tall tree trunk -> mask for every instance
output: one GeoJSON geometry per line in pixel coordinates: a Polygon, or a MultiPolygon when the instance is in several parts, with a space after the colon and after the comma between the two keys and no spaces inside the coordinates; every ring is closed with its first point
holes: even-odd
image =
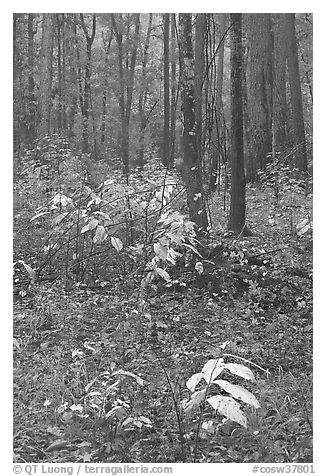
{"type": "Polygon", "coordinates": [[[164,46],[163,59],[163,78],[164,100],[163,142],[163,163],[167,168],[169,164],[170,152],[169,148],[170,144],[170,75],[169,69],[170,63],[169,58],[170,54],[169,52],[169,48],[170,18],[170,13],[164,13],[163,16],[163,42],[164,46]]]}
{"type": "Polygon", "coordinates": [[[192,18],[191,14],[179,14],[180,37],[180,62],[181,84],[182,109],[184,122],[183,143],[183,149],[184,155],[183,159],[182,172],[186,187],[190,218],[197,226],[197,230],[199,234],[207,230],[208,223],[203,190],[201,163],[197,152],[196,131],[195,103],[194,92],[194,63],[192,39],[192,18]]]}
{"type": "Polygon", "coordinates": [[[146,116],[145,109],[147,101],[148,91],[148,87],[146,83],[146,74],[148,59],[148,52],[149,48],[150,36],[152,28],[152,21],[153,15],[151,12],[149,15],[147,32],[144,46],[142,66],[141,90],[140,92],[138,105],[139,121],[139,143],[137,161],[139,167],[142,168],[144,164],[145,132],[148,120],[148,116],[146,116]]]}
{"type": "Polygon", "coordinates": [[[247,181],[255,181],[257,177],[257,170],[264,167],[268,161],[268,156],[272,151],[272,47],[271,24],[271,14],[249,14],[248,42],[249,46],[248,59],[247,82],[247,103],[249,124],[247,126],[248,160],[247,169],[247,181]]]}
{"type": "Polygon", "coordinates": [[[216,80],[217,84],[216,91],[216,118],[217,140],[217,149],[212,158],[212,169],[210,175],[209,190],[213,192],[216,189],[220,165],[223,159],[225,159],[222,151],[223,149],[223,143],[222,139],[223,133],[225,127],[223,119],[223,104],[222,100],[223,86],[224,61],[225,38],[227,22],[227,14],[219,14],[220,19],[219,32],[219,41],[218,48],[216,80]]]}
{"type": "Polygon", "coordinates": [[[231,194],[229,224],[229,229],[239,234],[245,230],[245,210],[246,206],[245,195],[244,151],[243,150],[243,115],[242,92],[243,60],[242,37],[242,14],[230,14],[232,23],[231,36],[231,55],[230,59],[231,67],[231,160],[231,194]]]}
{"type": "Polygon", "coordinates": [[[126,53],[126,71],[124,71],[123,63],[124,59],[123,49],[122,18],[122,14],[111,14],[112,25],[118,48],[119,91],[119,103],[121,127],[121,150],[124,174],[128,177],[130,168],[129,159],[129,126],[133,93],[135,70],[140,27],[140,14],[134,14],[134,34],[131,53],[130,64],[129,63],[128,50],[126,53]]]}
{"type": "Polygon", "coordinates": [[[196,133],[197,147],[198,161],[201,162],[202,154],[202,118],[203,100],[202,93],[205,71],[205,55],[206,23],[206,14],[202,13],[198,13],[196,17],[195,36],[195,44],[194,67],[194,85],[195,103],[196,125],[196,133]]]}
{"type": "Polygon", "coordinates": [[[171,46],[170,50],[171,70],[171,99],[170,122],[170,164],[173,164],[175,152],[176,116],[177,102],[177,91],[176,68],[176,57],[177,53],[176,50],[177,46],[176,41],[176,24],[175,15],[174,12],[171,16],[171,46]]]}
{"type": "Polygon", "coordinates": [[[62,60],[63,62],[62,53],[62,41],[61,37],[62,27],[63,20],[62,22],[61,14],[56,14],[57,34],[57,44],[58,50],[57,48],[58,54],[57,58],[58,70],[58,129],[61,133],[63,126],[63,115],[62,113],[63,109],[62,86],[62,60]]]}
{"type": "Polygon", "coordinates": [[[27,124],[28,138],[30,143],[32,144],[36,137],[36,124],[37,106],[35,94],[34,67],[34,35],[36,34],[36,30],[34,28],[34,14],[28,14],[28,107],[27,124]]]}
{"type": "Polygon", "coordinates": [[[111,45],[113,36],[113,32],[111,28],[110,36],[107,41],[104,38],[103,33],[102,35],[104,50],[105,57],[104,62],[104,80],[102,100],[102,106],[101,129],[101,137],[100,141],[102,149],[104,149],[106,140],[105,141],[106,133],[105,135],[106,127],[107,99],[109,82],[108,81],[108,64],[109,52],[111,45]]]}
{"type": "Polygon", "coordinates": [[[54,21],[54,14],[45,13],[47,14],[43,14],[42,31],[42,42],[40,64],[40,84],[39,97],[40,113],[39,136],[40,138],[50,133],[51,127],[51,98],[52,76],[52,61],[53,43],[54,21]]]}
{"type": "Polygon", "coordinates": [[[305,133],[303,114],[302,97],[299,68],[298,57],[298,49],[295,28],[295,13],[289,13],[284,15],[285,17],[287,45],[287,62],[289,78],[291,102],[292,118],[292,126],[294,139],[294,143],[296,148],[295,155],[295,164],[298,169],[303,172],[307,172],[307,159],[305,133]]]}
{"type": "Polygon", "coordinates": [[[86,58],[85,73],[84,84],[83,107],[83,131],[82,135],[83,139],[82,151],[85,153],[89,153],[89,122],[91,99],[91,67],[92,45],[94,41],[96,30],[96,16],[97,15],[93,14],[92,21],[92,31],[90,35],[89,34],[85,22],[83,14],[80,14],[81,25],[85,35],[86,41],[86,58]]]}
{"type": "Polygon", "coordinates": [[[274,14],[273,34],[274,38],[273,63],[274,82],[273,95],[273,156],[277,156],[286,146],[287,136],[287,111],[286,88],[286,28],[284,14],[274,14]]]}

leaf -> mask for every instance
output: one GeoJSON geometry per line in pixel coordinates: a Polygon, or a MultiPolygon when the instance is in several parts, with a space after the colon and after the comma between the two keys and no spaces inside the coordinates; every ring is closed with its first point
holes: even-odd
{"type": "Polygon", "coordinates": [[[203,376],[206,382],[209,383],[213,381],[224,369],[225,368],[225,364],[222,358],[218,359],[212,359],[208,360],[202,369],[203,376]]]}
{"type": "Polygon", "coordinates": [[[57,439],[59,440],[56,440],[46,448],[45,452],[56,451],[64,448],[68,445],[68,441],[64,440],[63,440],[57,439]]]}
{"type": "Polygon", "coordinates": [[[250,392],[241,386],[232,384],[227,381],[223,380],[216,380],[211,383],[218,384],[221,388],[230,394],[235,398],[244,402],[256,408],[260,408],[260,405],[258,401],[254,395],[250,392]]]}
{"type": "Polygon", "coordinates": [[[32,267],[27,264],[22,260],[18,260],[18,262],[22,264],[32,280],[35,280],[36,278],[36,273],[33,269],[32,267]]]}
{"type": "Polygon", "coordinates": [[[191,391],[194,392],[195,388],[199,382],[203,379],[204,375],[201,371],[200,373],[193,374],[188,380],[186,384],[187,388],[191,391]]]}
{"type": "Polygon", "coordinates": [[[159,243],[155,243],[153,247],[154,249],[155,254],[161,259],[164,261],[167,259],[169,251],[169,247],[167,246],[163,246],[163,245],[159,243]]]}
{"type": "Polygon", "coordinates": [[[217,411],[224,416],[233,421],[239,424],[245,428],[247,428],[247,420],[243,412],[241,411],[240,404],[230,397],[221,396],[217,395],[211,397],[207,399],[208,403],[217,411]]]}
{"type": "Polygon", "coordinates": [[[111,243],[114,248],[115,248],[118,253],[122,250],[123,246],[123,244],[121,240],[119,238],[111,236],[111,243]]]}
{"type": "Polygon", "coordinates": [[[190,411],[200,405],[200,403],[204,400],[206,393],[206,389],[203,389],[192,394],[191,398],[183,404],[183,408],[186,413],[190,411]]]}
{"type": "Polygon", "coordinates": [[[197,263],[196,261],[195,269],[198,273],[199,274],[201,275],[202,274],[204,270],[203,265],[202,263],[198,261],[197,263]]]}
{"type": "Polygon", "coordinates": [[[95,235],[93,239],[94,244],[101,243],[107,238],[107,233],[103,225],[98,225],[96,229],[95,235]]]}
{"type": "Polygon", "coordinates": [[[170,275],[164,270],[162,268],[158,267],[155,268],[156,273],[166,281],[168,282],[171,281],[170,275]]]}
{"type": "Polygon", "coordinates": [[[112,376],[117,375],[122,375],[129,376],[135,379],[138,384],[142,386],[144,385],[144,381],[142,378],[131,372],[122,370],[117,370],[119,371],[115,371],[111,374],[112,376]]]}
{"type": "Polygon", "coordinates": [[[42,216],[51,213],[48,211],[44,211],[40,213],[39,213],[30,219],[30,223],[31,222],[42,216]]]}
{"type": "Polygon", "coordinates": [[[251,370],[247,367],[241,364],[227,363],[229,364],[225,364],[225,368],[229,370],[232,374],[239,376],[247,380],[255,380],[254,376],[251,370]]]}

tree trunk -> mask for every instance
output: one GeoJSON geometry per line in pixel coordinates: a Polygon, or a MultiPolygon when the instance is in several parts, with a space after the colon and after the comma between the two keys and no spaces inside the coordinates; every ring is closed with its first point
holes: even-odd
{"type": "Polygon", "coordinates": [[[230,14],[232,23],[231,36],[231,50],[230,54],[231,74],[231,171],[231,193],[229,223],[228,228],[238,234],[245,231],[245,210],[246,206],[245,195],[244,151],[243,150],[243,115],[242,92],[243,60],[242,37],[242,14],[230,14]]]}
{"type": "Polygon", "coordinates": [[[83,153],[89,153],[89,118],[90,114],[91,94],[91,67],[92,45],[94,41],[96,30],[96,16],[97,15],[93,14],[92,21],[92,32],[90,36],[88,33],[83,14],[80,14],[81,25],[85,35],[86,41],[86,55],[85,76],[84,83],[83,106],[83,129],[82,138],[83,136],[82,149],[83,153]]]}
{"type": "Polygon", "coordinates": [[[36,126],[37,106],[35,94],[34,67],[34,35],[37,33],[34,29],[34,14],[28,14],[28,108],[27,123],[28,139],[31,145],[36,137],[36,126]]]}
{"type": "Polygon", "coordinates": [[[196,124],[196,133],[197,147],[198,161],[201,162],[202,154],[202,113],[203,105],[202,90],[205,72],[205,56],[206,24],[206,14],[202,13],[198,13],[196,18],[195,35],[195,44],[194,67],[194,86],[195,102],[196,124]]]}
{"type": "Polygon", "coordinates": [[[274,14],[274,25],[273,29],[274,39],[273,64],[274,81],[273,98],[273,156],[276,157],[280,152],[284,150],[287,144],[287,111],[286,88],[286,32],[284,18],[284,14],[274,14]]]}
{"type": "Polygon", "coordinates": [[[180,36],[180,62],[181,84],[182,109],[184,122],[183,143],[183,149],[184,153],[182,169],[182,173],[186,187],[190,218],[197,226],[197,230],[198,234],[206,232],[208,223],[203,190],[201,163],[197,152],[196,131],[195,103],[194,92],[194,64],[192,40],[192,18],[191,14],[179,14],[180,36]]]}
{"type": "Polygon", "coordinates": [[[248,160],[247,167],[247,181],[255,181],[257,177],[257,169],[264,168],[268,161],[268,156],[272,151],[272,47],[271,24],[271,14],[249,14],[248,39],[249,48],[248,57],[247,86],[247,103],[249,124],[247,124],[248,160]]]}
{"type": "Polygon", "coordinates": [[[295,13],[287,13],[289,14],[284,14],[286,27],[287,61],[290,88],[292,119],[292,125],[295,148],[295,164],[298,169],[303,172],[307,172],[307,159],[305,133],[303,114],[302,98],[299,67],[298,58],[298,51],[295,28],[295,13]]]}
{"type": "Polygon", "coordinates": [[[102,106],[101,129],[101,137],[100,141],[103,152],[104,151],[106,139],[106,133],[105,135],[106,127],[106,116],[108,88],[109,84],[108,83],[108,62],[109,52],[111,45],[113,36],[113,32],[111,28],[110,36],[106,44],[105,40],[103,34],[102,34],[104,49],[105,58],[104,61],[104,80],[102,100],[102,106]]]}
{"type": "Polygon", "coordinates": [[[176,64],[176,54],[177,56],[176,47],[177,49],[176,40],[176,25],[175,14],[173,13],[171,17],[171,50],[170,54],[171,66],[171,93],[170,130],[170,164],[173,164],[174,160],[175,152],[175,145],[176,123],[177,96],[176,64]]]}
{"type": "Polygon", "coordinates": [[[141,89],[139,97],[138,105],[139,123],[139,143],[137,159],[138,166],[143,169],[144,161],[145,135],[145,132],[148,120],[148,116],[146,116],[145,109],[147,102],[148,91],[148,87],[146,83],[146,72],[148,60],[148,52],[149,48],[150,36],[152,28],[152,21],[153,15],[151,12],[149,15],[147,32],[144,47],[142,66],[142,70],[141,89]]]}
{"type": "Polygon", "coordinates": [[[166,12],[163,16],[163,26],[164,24],[163,35],[164,50],[163,55],[163,78],[164,100],[163,142],[163,164],[168,168],[170,156],[170,152],[169,148],[170,144],[170,83],[169,68],[170,64],[169,57],[169,44],[170,22],[170,14],[166,12]]]}
{"type": "Polygon", "coordinates": [[[217,84],[216,91],[216,114],[217,150],[213,152],[212,160],[212,164],[209,183],[209,190],[213,192],[216,188],[219,174],[220,165],[223,159],[226,160],[222,153],[223,145],[222,137],[224,134],[223,132],[225,128],[223,117],[223,104],[222,100],[223,84],[224,62],[225,37],[227,22],[226,14],[220,14],[219,37],[219,47],[217,59],[217,65],[216,80],[217,84]]]}
{"type": "Polygon", "coordinates": [[[39,96],[40,114],[39,137],[43,137],[50,133],[51,127],[51,98],[52,76],[52,62],[53,42],[54,20],[54,14],[47,13],[43,15],[42,30],[42,42],[40,64],[40,85],[39,96]]]}

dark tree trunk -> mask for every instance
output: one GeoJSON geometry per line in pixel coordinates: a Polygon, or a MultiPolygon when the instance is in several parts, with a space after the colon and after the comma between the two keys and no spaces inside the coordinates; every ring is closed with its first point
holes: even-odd
{"type": "Polygon", "coordinates": [[[51,98],[52,76],[52,62],[53,42],[54,20],[54,14],[47,14],[49,13],[43,15],[42,32],[42,42],[40,64],[41,65],[40,78],[39,103],[40,111],[39,137],[42,137],[50,133],[51,127],[51,98]]]}
{"type": "Polygon", "coordinates": [[[32,144],[36,137],[36,128],[37,106],[35,92],[34,69],[34,35],[36,34],[36,30],[34,28],[34,14],[28,14],[28,108],[27,123],[28,139],[30,144],[32,144]]]}
{"type": "Polygon", "coordinates": [[[224,65],[224,60],[225,38],[227,22],[227,14],[220,14],[219,37],[219,47],[217,59],[217,65],[216,80],[217,84],[216,91],[216,115],[217,149],[214,153],[212,159],[212,164],[209,183],[209,190],[213,192],[216,189],[219,175],[220,165],[225,158],[222,153],[223,147],[223,142],[222,138],[225,134],[224,130],[225,126],[223,118],[223,104],[222,100],[224,65]]]}
{"type": "Polygon", "coordinates": [[[273,153],[274,157],[283,150],[284,150],[287,145],[287,111],[286,88],[286,38],[285,19],[284,14],[274,14],[274,21],[273,30],[274,38],[273,61],[274,84],[273,95],[273,153]]]}
{"type": "Polygon", "coordinates": [[[170,56],[169,49],[170,18],[170,14],[166,12],[163,16],[164,31],[163,38],[164,47],[163,58],[163,73],[164,81],[163,79],[164,99],[164,108],[163,141],[163,163],[167,168],[169,164],[170,152],[169,148],[170,144],[170,83],[169,68],[170,64],[169,57],[170,56]]]}
{"type": "Polygon", "coordinates": [[[89,34],[85,22],[83,14],[80,14],[81,25],[85,35],[86,41],[86,59],[85,74],[84,83],[83,106],[83,131],[82,135],[83,139],[82,151],[85,153],[89,152],[89,122],[91,99],[91,67],[92,45],[94,41],[96,30],[96,16],[97,15],[93,14],[92,21],[92,31],[90,35],[89,34]]]}
{"type": "Polygon", "coordinates": [[[122,14],[111,14],[113,29],[118,48],[119,91],[119,102],[121,131],[121,150],[124,174],[128,177],[130,168],[129,159],[129,126],[133,93],[136,60],[138,43],[139,42],[140,20],[140,14],[135,14],[134,19],[134,25],[135,27],[130,60],[130,67],[129,64],[128,50],[126,53],[126,71],[124,71],[123,62],[124,61],[123,48],[122,19],[122,14]]]}
{"type": "Polygon", "coordinates": [[[206,26],[206,14],[202,13],[198,13],[196,18],[195,35],[195,44],[194,67],[194,88],[195,100],[196,122],[196,131],[197,147],[198,161],[201,161],[202,155],[202,118],[203,100],[202,93],[205,71],[205,52],[206,26]]]}
{"type": "Polygon", "coordinates": [[[203,190],[201,163],[197,152],[196,129],[195,104],[194,91],[194,63],[192,39],[192,18],[191,14],[179,14],[180,32],[180,63],[181,85],[182,108],[184,121],[183,144],[183,149],[184,155],[182,169],[182,173],[186,187],[190,218],[197,226],[197,232],[200,234],[207,230],[208,223],[203,190]]]}
{"type": "Polygon", "coordinates": [[[285,15],[287,46],[287,61],[290,87],[292,120],[292,125],[295,148],[295,164],[298,169],[303,172],[307,172],[307,159],[305,133],[303,114],[302,97],[299,68],[298,57],[298,51],[295,28],[295,13],[283,14],[285,15]]]}
{"type": "Polygon", "coordinates": [[[113,36],[113,32],[111,28],[110,36],[106,43],[103,35],[104,52],[105,56],[104,63],[104,80],[102,100],[102,106],[101,129],[101,137],[100,141],[102,149],[104,151],[106,140],[106,125],[107,105],[108,85],[109,87],[108,78],[108,64],[109,52],[111,45],[113,36]]]}
{"type": "Polygon", "coordinates": [[[238,234],[245,231],[245,211],[246,207],[245,194],[244,152],[243,149],[243,115],[242,92],[243,62],[242,35],[242,14],[230,14],[232,23],[231,34],[231,55],[230,59],[231,67],[231,194],[229,223],[228,228],[238,234]]]}
{"type": "Polygon", "coordinates": [[[171,99],[170,122],[170,164],[173,164],[175,153],[175,145],[176,123],[177,95],[176,65],[176,25],[175,14],[171,14],[171,49],[170,53],[171,67],[171,99]]]}
{"type": "Polygon", "coordinates": [[[139,143],[137,161],[139,167],[142,168],[144,164],[145,133],[146,128],[149,116],[146,116],[145,108],[147,103],[148,89],[146,82],[146,73],[148,58],[148,53],[150,40],[150,36],[152,28],[152,21],[153,15],[151,12],[149,15],[147,32],[144,46],[142,66],[142,70],[141,89],[139,97],[138,107],[139,119],[139,143]]]}
{"type": "Polygon", "coordinates": [[[258,14],[249,14],[248,37],[249,50],[248,57],[247,84],[247,103],[249,124],[247,124],[248,161],[247,166],[247,181],[255,181],[257,178],[257,169],[264,168],[268,161],[268,156],[272,151],[272,47],[271,24],[271,14],[258,14]]]}

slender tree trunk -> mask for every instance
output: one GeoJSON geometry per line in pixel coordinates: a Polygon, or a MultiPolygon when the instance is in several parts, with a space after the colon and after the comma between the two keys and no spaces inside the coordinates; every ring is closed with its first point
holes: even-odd
{"type": "Polygon", "coordinates": [[[85,154],[89,152],[89,118],[90,114],[91,94],[91,65],[92,49],[92,45],[94,41],[96,30],[96,16],[97,15],[93,14],[92,23],[92,31],[90,35],[88,33],[83,14],[80,14],[81,25],[85,35],[86,41],[86,58],[85,75],[84,84],[83,107],[83,134],[82,132],[83,142],[82,150],[85,154]]]}
{"type": "Polygon", "coordinates": [[[123,50],[122,19],[122,14],[111,14],[113,29],[118,48],[119,91],[119,103],[121,127],[121,150],[124,174],[128,177],[130,168],[129,159],[129,126],[133,93],[135,70],[140,27],[140,14],[134,14],[134,35],[132,43],[131,57],[129,62],[128,51],[126,54],[126,76],[124,70],[123,63],[124,59],[123,50]]]}
{"type": "Polygon", "coordinates": [[[249,14],[249,36],[248,40],[249,46],[247,80],[247,103],[249,124],[247,126],[248,160],[247,169],[247,181],[255,181],[257,177],[257,169],[264,168],[268,160],[268,156],[272,151],[272,47],[271,24],[271,14],[249,14]]]}
{"type": "Polygon", "coordinates": [[[174,160],[175,152],[176,116],[177,102],[177,90],[176,67],[176,47],[177,49],[176,40],[176,23],[175,16],[174,12],[171,16],[171,49],[170,53],[171,67],[171,93],[170,130],[170,164],[173,164],[174,160]]]}
{"type": "Polygon", "coordinates": [[[163,73],[164,104],[163,137],[163,163],[167,168],[169,164],[170,152],[169,148],[170,144],[170,73],[169,69],[170,63],[169,58],[170,54],[169,50],[170,42],[169,36],[170,30],[170,14],[166,12],[163,16],[164,31],[163,36],[164,49],[163,56],[163,73]]]}
{"type": "Polygon", "coordinates": [[[39,136],[40,138],[50,133],[51,127],[51,98],[52,76],[52,62],[53,42],[54,20],[54,14],[47,14],[49,13],[43,15],[42,30],[42,42],[40,64],[40,84],[39,97],[40,113],[39,136]]]}
{"type": "Polygon", "coordinates": [[[146,83],[146,72],[148,60],[148,52],[149,48],[150,36],[152,28],[152,21],[153,15],[151,12],[149,15],[147,32],[144,47],[142,66],[142,70],[141,89],[139,97],[138,107],[139,119],[139,144],[137,162],[139,167],[142,168],[144,164],[145,133],[146,128],[147,124],[147,119],[145,109],[147,101],[148,91],[148,87],[146,83]]]}
{"type": "Polygon", "coordinates": [[[287,45],[287,62],[289,77],[292,115],[292,126],[294,139],[294,143],[296,148],[295,155],[295,164],[298,169],[303,172],[307,172],[307,159],[305,133],[303,113],[302,98],[298,57],[298,51],[295,28],[295,13],[287,13],[285,17],[287,45]]]}
{"type": "Polygon", "coordinates": [[[106,127],[107,99],[109,83],[108,82],[108,65],[109,51],[111,46],[113,35],[112,29],[111,28],[110,36],[106,44],[103,36],[104,52],[105,56],[104,63],[104,80],[102,100],[102,106],[101,129],[101,139],[100,141],[102,149],[104,149],[106,140],[105,139],[106,135],[105,133],[106,127]]]}
{"type": "Polygon", "coordinates": [[[206,21],[206,14],[202,13],[198,13],[196,18],[195,35],[195,44],[194,67],[194,86],[195,102],[196,124],[196,132],[197,148],[198,160],[201,161],[202,155],[202,138],[203,140],[202,131],[202,115],[203,103],[202,90],[204,81],[205,67],[205,48],[206,30],[207,26],[206,21]]]}
{"type": "Polygon", "coordinates": [[[62,124],[63,119],[62,114],[63,105],[62,90],[62,49],[61,51],[62,43],[61,37],[62,25],[62,19],[60,18],[60,14],[56,14],[57,32],[57,38],[58,54],[57,58],[58,68],[58,129],[60,133],[63,127],[62,124]]]}
{"type": "Polygon", "coordinates": [[[274,36],[273,65],[274,80],[273,97],[273,154],[275,157],[286,147],[287,137],[287,111],[286,88],[286,28],[284,14],[274,14],[274,26],[273,30],[274,36]]]}
{"type": "Polygon", "coordinates": [[[216,80],[217,84],[216,91],[216,118],[217,140],[217,151],[214,151],[212,163],[212,168],[210,176],[209,189],[211,192],[215,191],[217,184],[219,170],[219,166],[224,158],[222,151],[223,145],[222,137],[224,128],[225,128],[223,118],[223,104],[222,100],[223,86],[224,62],[225,36],[227,24],[227,19],[226,14],[219,14],[220,18],[219,33],[219,47],[217,59],[217,65],[216,80]]]}
{"type": "Polygon", "coordinates": [[[230,15],[232,24],[231,35],[231,55],[230,59],[231,67],[231,194],[229,224],[229,229],[239,234],[245,230],[245,211],[246,207],[245,194],[244,152],[243,149],[243,115],[242,92],[243,62],[242,31],[242,14],[235,13],[230,15]]]}
{"type": "Polygon", "coordinates": [[[36,126],[37,106],[35,94],[34,67],[34,36],[36,32],[34,29],[34,14],[28,14],[28,107],[27,124],[28,138],[30,143],[32,144],[36,137],[36,126]]]}
{"type": "Polygon", "coordinates": [[[179,14],[180,36],[180,62],[181,84],[182,107],[184,123],[183,144],[183,149],[184,155],[183,159],[182,172],[186,187],[190,218],[197,226],[197,230],[199,234],[207,230],[208,222],[203,191],[201,163],[197,152],[196,131],[195,103],[194,92],[194,62],[192,40],[192,18],[191,14],[179,14]]]}

